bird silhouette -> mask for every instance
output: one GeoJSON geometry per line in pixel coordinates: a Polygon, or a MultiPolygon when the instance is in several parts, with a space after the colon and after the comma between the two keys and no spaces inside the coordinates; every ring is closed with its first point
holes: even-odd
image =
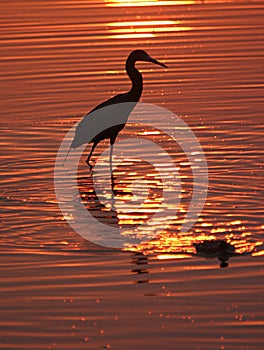
{"type": "Polygon", "coordinates": [[[137,61],[150,62],[161,66],[167,68],[167,66],[151,57],[143,50],[134,50],[129,55],[126,61],[126,71],[132,83],[132,87],[128,92],[119,94],[101,103],[85,115],[76,128],[75,135],[70,147],[69,153],[71,149],[74,149],[86,143],[93,143],[92,147],[86,161],[87,165],[92,169],[90,162],[91,157],[95,148],[99,142],[105,139],[110,139],[110,168],[112,171],[112,160],[113,148],[117,135],[124,127],[127,121],[129,115],[141,96],[143,88],[143,79],[141,73],[136,69],[135,64],[137,61]],[[117,108],[111,108],[110,115],[107,115],[105,107],[114,106],[115,104],[117,108]],[[114,118],[114,126],[112,119],[110,122],[113,126],[108,127],[106,126],[109,122],[109,118],[114,118]]]}

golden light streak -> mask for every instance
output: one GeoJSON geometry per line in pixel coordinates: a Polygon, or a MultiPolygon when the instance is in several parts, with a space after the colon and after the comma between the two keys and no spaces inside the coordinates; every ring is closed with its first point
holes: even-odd
{"type": "Polygon", "coordinates": [[[160,260],[179,259],[188,258],[190,258],[193,256],[186,254],[161,254],[157,256],[157,259],[160,260]]]}
{"type": "Polygon", "coordinates": [[[142,6],[159,6],[178,5],[187,5],[194,4],[197,2],[192,0],[182,1],[175,1],[169,0],[165,1],[155,0],[150,1],[148,0],[126,0],[128,1],[120,0],[106,0],[106,6],[113,7],[123,7],[142,6]]]}
{"type": "Polygon", "coordinates": [[[148,31],[152,33],[150,34],[166,32],[170,32],[185,31],[192,30],[192,27],[164,27],[160,28],[152,27],[148,27],[146,28],[135,28],[117,29],[111,29],[111,32],[114,33],[121,33],[125,31],[127,33],[145,33],[145,31],[148,31]]]}
{"type": "Polygon", "coordinates": [[[150,20],[148,21],[139,21],[117,22],[111,22],[107,24],[109,30],[112,35],[109,35],[109,38],[122,38],[120,39],[129,38],[127,39],[136,38],[146,38],[155,37],[159,33],[179,32],[184,31],[188,31],[193,29],[192,27],[182,26],[182,21],[164,20],[150,20]]]}
{"type": "Polygon", "coordinates": [[[111,35],[107,37],[111,38],[126,39],[147,38],[151,38],[156,36],[153,34],[149,34],[145,33],[143,34],[127,34],[111,35]]]}
{"type": "Polygon", "coordinates": [[[145,135],[143,136],[150,135],[157,135],[161,134],[161,132],[157,130],[158,131],[148,131],[138,132],[138,135],[145,135]]]}
{"type": "Polygon", "coordinates": [[[116,22],[108,23],[108,26],[113,27],[121,27],[138,26],[148,26],[153,25],[151,26],[166,25],[174,25],[178,23],[180,23],[180,21],[166,20],[159,20],[155,21],[139,21],[121,22],[116,22]]]}
{"type": "Polygon", "coordinates": [[[69,242],[65,241],[61,241],[60,243],[64,245],[69,245],[69,242]]]}
{"type": "Polygon", "coordinates": [[[262,251],[254,252],[253,251],[252,256],[263,256],[264,254],[264,250],[260,250],[262,251]]]}
{"type": "Polygon", "coordinates": [[[228,3],[229,2],[233,2],[233,0],[202,0],[187,0],[183,1],[179,0],[105,0],[105,5],[111,7],[134,7],[139,6],[137,7],[148,6],[169,6],[182,5],[203,4],[208,3],[206,4],[220,3],[224,2],[228,3]]]}

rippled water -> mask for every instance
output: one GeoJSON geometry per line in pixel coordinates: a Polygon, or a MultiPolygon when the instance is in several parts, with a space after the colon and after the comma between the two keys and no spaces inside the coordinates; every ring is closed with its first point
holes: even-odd
{"type": "MultiPolygon", "coordinates": [[[[0,22],[2,43],[0,60],[1,100],[0,120],[1,126],[1,289],[1,349],[157,349],[261,349],[263,292],[263,157],[263,1],[96,1],[3,1],[0,22]],[[137,247],[147,255],[118,251],[100,247],[88,242],[72,230],[60,212],[54,190],[53,173],[57,151],[66,133],[83,115],[101,101],[130,87],[124,68],[124,63],[129,51],[140,47],[169,66],[168,70],[146,63],[138,63],[144,78],[142,101],[162,106],[181,117],[195,133],[205,153],[209,175],[209,191],[201,217],[187,234],[179,232],[193,193],[192,169],[182,149],[161,133],[155,124],[152,129],[128,123],[118,138],[126,142],[136,137],[157,143],[170,154],[178,169],[182,187],[180,209],[169,228],[150,243],[137,247]],[[218,260],[208,260],[195,255],[194,242],[209,239],[227,239],[242,256],[230,258],[230,268],[220,270],[218,260]]],[[[87,169],[84,155],[79,164],[78,185],[83,202],[94,216],[105,224],[129,228],[152,216],[162,200],[162,186],[158,172],[147,161],[129,160],[118,166],[114,173],[116,197],[124,207],[131,202],[133,182],[139,199],[143,199],[148,185],[148,198],[142,211],[123,214],[102,207],[94,191],[93,178],[87,169]]],[[[94,160],[109,146],[105,141],[95,150],[94,160]]],[[[96,180],[103,182],[105,173],[96,180]]],[[[152,150],[145,148],[145,155],[152,150]]]]}

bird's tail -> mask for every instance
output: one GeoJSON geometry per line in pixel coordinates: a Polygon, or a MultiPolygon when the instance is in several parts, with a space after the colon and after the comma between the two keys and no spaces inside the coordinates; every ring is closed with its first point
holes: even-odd
{"type": "Polygon", "coordinates": [[[72,147],[70,147],[66,155],[63,163],[63,168],[65,164],[65,162],[69,154],[72,149],[72,147]]]}

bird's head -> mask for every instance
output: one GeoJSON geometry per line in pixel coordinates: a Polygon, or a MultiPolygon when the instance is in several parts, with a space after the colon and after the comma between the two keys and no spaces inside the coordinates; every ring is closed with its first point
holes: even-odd
{"type": "Polygon", "coordinates": [[[149,55],[143,50],[135,50],[131,52],[128,58],[135,62],[138,61],[150,62],[161,66],[165,68],[169,68],[166,65],[156,60],[149,55]]]}

